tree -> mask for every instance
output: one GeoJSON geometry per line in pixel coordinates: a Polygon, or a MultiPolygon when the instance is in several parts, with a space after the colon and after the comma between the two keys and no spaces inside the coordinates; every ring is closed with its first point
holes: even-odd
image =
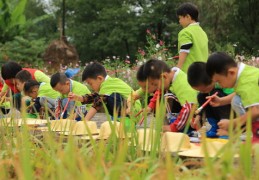
{"type": "Polygon", "coordinates": [[[23,26],[25,25],[26,21],[26,19],[24,13],[25,8],[27,1],[28,0],[21,0],[17,2],[18,1],[12,0],[0,0],[0,9],[1,13],[0,20],[0,42],[4,43],[11,40],[16,36],[22,33],[23,33],[23,26]]]}

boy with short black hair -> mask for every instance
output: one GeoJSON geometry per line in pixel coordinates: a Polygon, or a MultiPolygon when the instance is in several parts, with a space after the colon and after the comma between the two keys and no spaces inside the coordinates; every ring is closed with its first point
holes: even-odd
{"type": "MultiPolygon", "coordinates": [[[[148,89],[152,92],[157,90],[161,92],[164,91],[164,93],[174,93],[175,97],[180,104],[181,108],[178,113],[178,116],[172,121],[170,125],[166,125],[163,127],[164,131],[182,132],[184,129],[189,118],[191,111],[193,105],[197,103],[196,95],[197,97],[197,92],[191,88],[187,81],[187,77],[185,73],[179,69],[180,68],[175,67],[171,69],[164,61],[157,60],[155,59],[151,59],[144,64],[140,67],[139,71],[144,71],[141,73],[146,80],[148,85],[148,89]]],[[[146,90],[143,88],[144,92],[146,90]]],[[[170,107],[173,108],[175,107],[170,107]]]]}
{"type": "MultiPolygon", "coordinates": [[[[233,93],[233,89],[228,89],[222,88],[216,83],[211,80],[206,71],[206,63],[202,62],[194,62],[188,69],[187,78],[188,76],[188,82],[191,86],[195,90],[199,91],[197,98],[200,105],[204,104],[207,100],[206,97],[212,95],[217,92],[217,96],[220,97],[224,97],[229,95],[233,93]]],[[[203,112],[205,112],[207,120],[211,126],[210,130],[206,132],[207,137],[217,137],[217,133],[218,127],[217,123],[222,119],[227,119],[230,117],[230,113],[231,105],[229,104],[217,107],[214,107],[209,104],[204,108],[204,110],[197,115],[196,115],[193,127],[199,125],[203,112]]]]}
{"type": "MultiPolygon", "coordinates": [[[[77,95],[82,95],[89,94],[91,93],[89,89],[84,85],[74,80],[67,78],[67,76],[63,73],[57,72],[59,73],[52,74],[50,83],[52,88],[56,91],[57,91],[61,94],[58,103],[59,101],[61,107],[58,107],[58,109],[56,111],[57,114],[60,114],[61,109],[65,107],[67,105],[66,113],[69,114],[75,108],[76,112],[80,112],[82,108],[84,112],[80,113],[76,113],[79,115],[87,113],[86,112],[85,107],[81,102],[76,100],[70,101],[71,100],[68,96],[69,93],[72,92],[77,95]]],[[[77,121],[82,119],[78,117],[77,121]]],[[[64,118],[66,118],[67,115],[66,114],[64,118]]]]}
{"type": "MultiPolygon", "coordinates": [[[[125,100],[130,96],[133,90],[130,86],[120,79],[111,77],[107,75],[105,68],[101,64],[97,62],[93,62],[85,67],[82,76],[82,81],[86,82],[90,86],[94,92],[91,96],[87,95],[83,96],[75,96],[72,92],[70,95],[71,98],[80,100],[83,103],[93,103],[93,105],[85,117],[86,120],[90,120],[101,108],[104,102],[110,115],[114,118],[114,111],[119,117],[123,115],[123,108],[126,108],[126,104],[125,100]]],[[[140,101],[136,101],[132,110],[132,112],[137,112],[141,109],[141,105],[140,101]]]]}
{"type": "Polygon", "coordinates": [[[208,57],[208,39],[206,34],[202,28],[200,26],[198,22],[198,17],[199,13],[197,8],[194,4],[190,3],[183,3],[177,10],[177,15],[179,19],[179,23],[184,28],[179,32],[178,36],[178,40],[179,60],[177,66],[179,68],[186,73],[187,73],[188,68],[193,62],[198,61],[206,62],[208,57]]]}
{"type": "MultiPolygon", "coordinates": [[[[242,104],[245,109],[251,109],[253,138],[253,142],[259,142],[259,110],[258,112],[259,106],[259,69],[242,63],[238,64],[230,56],[225,53],[221,52],[216,52],[211,54],[209,58],[206,66],[206,70],[208,74],[214,82],[218,82],[223,88],[234,88],[235,93],[240,96],[242,104]]],[[[239,118],[234,119],[234,127],[240,125],[244,125],[248,117],[248,113],[246,113],[239,118]]],[[[229,120],[221,120],[218,124],[219,128],[224,130],[228,130],[229,124],[229,120]]]]}

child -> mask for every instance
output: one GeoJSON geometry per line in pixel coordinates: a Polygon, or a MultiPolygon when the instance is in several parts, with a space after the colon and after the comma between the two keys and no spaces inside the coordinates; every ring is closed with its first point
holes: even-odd
{"type": "MultiPolygon", "coordinates": [[[[142,79],[146,79],[148,88],[151,92],[158,90],[161,92],[163,91],[166,93],[170,92],[174,93],[175,97],[181,105],[181,110],[180,108],[179,114],[174,121],[172,121],[170,125],[165,125],[163,128],[164,131],[182,132],[184,129],[191,112],[192,106],[197,103],[196,95],[197,97],[197,92],[191,88],[187,81],[187,77],[185,73],[178,68],[174,66],[171,70],[165,62],[158,60],[152,59],[143,64],[139,69],[139,71],[142,71],[142,79]]],[[[142,87],[143,91],[146,87],[142,87]]]]}
{"type": "Polygon", "coordinates": [[[60,95],[59,93],[52,89],[49,83],[45,83],[45,82],[40,83],[35,80],[30,79],[23,84],[24,88],[23,90],[24,94],[32,98],[33,103],[34,101],[33,109],[35,109],[37,113],[41,112],[41,109],[43,109],[46,107],[47,107],[50,114],[54,119],[55,117],[53,113],[53,112],[55,109],[55,104],[56,100],[60,95]]]}
{"type": "Polygon", "coordinates": [[[198,22],[198,14],[199,14],[198,10],[196,6],[190,3],[183,3],[177,10],[177,15],[179,19],[179,23],[184,28],[179,32],[178,36],[178,40],[179,60],[177,66],[179,68],[186,73],[187,73],[188,68],[193,62],[197,61],[201,61],[206,62],[208,57],[208,39],[206,34],[200,26],[198,22]]]}
{"type": "MultiPolygon", "coordinates": [[[[59,73],[59,72],[52,75],[50,83],[52,88],[56,91],[57,91],[61,94],[61,98],[59,101],[61,107],[57,107],[59,108],[56,110],[57,115],[61,113],[61,109],[65,108],[65,106],[67,106],[66,113],[69,114],[74,108],[75,105],[76,107],[76,109],[77,115],[81,116],[81,115],[86,113],[86,107],[81,105],[83,104],[82,103],[78,101],[69,101],[71,100],[68,96],[69,93],[72,92],[77,95],[81,95],[90,94],[90,92],[88,88],[84,85],[76,81],[70,79],[63,73],[59,73]]],[[[81,120],[81,118],[77,116],[76,120],[81,120]]],[[[62,118],[67,118],[65,117],[69,115],[65,115],[64,117],[59,117],[62,118]]]]}
{"type": "MultiPolygon", "coordinates": [[[[255,67],[249,66],[242,63],[238,64],[228,55],[222,52],[217,52],[210,55],[206,67],[207,72],[214,82],[218,82],[223,88],[234,88],[235,93],[240,97],[243,106],[245,110],[251,109],[252,126],[253,136],[253,142],[259,142],[259,121],[258,117],[259,99],[259,69],[255,67]]],[[[245,114],[233,120],[235,127],[239,125],[244,125],[248,117],[248,113],[245,114]]],[[[221,120],[218,124],[219,128],[223,130],[228,130],[229,124],[229,120],[221,120]]],[[[218,134],[220,136],[220,130],[218,134]]]]}
{"type": "Polygon", "coordinates": [[[20,108],[20,104],[21,98],[19,90],[18,91],[15,85],[15,78],[16,74],[22,70],[26,70],[31,74],[32,78],[33,79],[37,80],[39,82],[44,82],[49,83],[50,79],[47,75],[40,71],[41,70],[27,68],[23,68],[17,63],[13,61],[9,61],[3,65],[1,69],[1,73],[2,77],[3,78],[5,83],[0,94],[0,97],[2,97],[6,92],[8,88],[9,87],[14,95],[15,105],[18,109],[20,108]]]}
{"type": "MultiPolygon", "coordinates": [[[[133,90],[130,86],[120,79],[108,76],[106,71],[104,67],[100,64],[96,62],[90,64],[85,68],[82,76],[82,80],[86,82],[92,89],[96,93],[91,96],[86,95],[84,96],[75,96],[72,92],[70,95],[71,98],[79,100],[84,103],[93,103],[93,105],[85,117],[86,120],[90,120],[95,115],[97,111],[101,109],[103,103],[105,104],[110,115],[113,117],[115,116],[114,112],[115,110],[118,117],[123,115],[123,107],[126,108],[124,101],[129,97],[133,90]]],[[[141,104],[139,100],[134,103],[134,107],[132,111],[137,112],[141,109],[141,104]]]]}
{"type": "MultiPolygon", "coordinates": [[[[229,95],[233,97],[232,93],[234,92],[233,89],[229,89],[221,88],[218,84],[213,82],[206,72],[206,63],[202,62],[194,62],[188,69],[187,78],[188,76],[188,82],[192,87],[194,89],[200,92],[197,97],[198,99],[199,104],[201,105],[207,101],[206,97],[212,95],[216,92],[218,97],[224,97],[229,95]]],[[[210,130],[206,132],[207,137],[217,137],[217,133],[218,127],[217,123],[222,119],[227,119],[231,116],[230,115],[231,104],[221,106],[217,107],[210,106],[212,105],[207,105],[204,109],[206,116],[206,117],[208,121],[211,126],[210,130]]],[[[202,113],[199,113],[195,118],[194,124],[192,124],[192,127],[198,126],[202,116],[202,113]]]]}
{"type": "MultiPolygon", "coordinates": [[[[133,101],[133,102],[142,97],[145,97],[147,94],[147,101],[148,105],[146,109],[144,110],[148,113],[155,111],[156,103],[156,99],[161,96],[161,91],[152,89],[147,83],[147,78],[143,72],[144,72],[143,69],[145,66],[140,66],[140,68],[138,69],[136,77],[137,77],[137,81],[140,87],[139,89],[133,92],[131,96],[127,99],[128,108],[127,111],[130,111],[131,101],[133,101]]],[[[169,102],[172,108],[171,111],[172,113],[176,113],[180,112],[181,108],[181,104],[179,103],[177,99],[168,99],[168,104],[169,102]]]]}
{"type": "Polygon", "coordinates": [[[29,80],[32,80],[32,76],[30,72],[26,70],[23,70],[19,71],[16,75],[14,80],[16,87],[19,92],[22,92],[23,91],[25,82],[29,80]]]}

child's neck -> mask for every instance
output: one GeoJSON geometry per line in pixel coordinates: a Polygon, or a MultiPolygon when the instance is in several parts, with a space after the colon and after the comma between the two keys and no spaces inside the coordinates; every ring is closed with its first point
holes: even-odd
{"type": "Polygon", "coordinates": [[[187,26],[192,25],[190,24],[198,23],[194,20],[190,20],[187,26]]]}

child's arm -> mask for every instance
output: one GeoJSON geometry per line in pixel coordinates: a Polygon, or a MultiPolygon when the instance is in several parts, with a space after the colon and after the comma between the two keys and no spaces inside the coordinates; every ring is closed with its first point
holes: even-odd
{"type": "Polygon", "coordinates": [[[185,61],[188,54],[187,52],[180,52],[179,54],[179,58],[177,66],[178,68],[182,69],[182,67],[185,61]]]}
{"type": "Polygon", "coordinates": [[[126,112],[128,115],[131,111],[131,105],[135,103],[134,102],[140,98],[142,96],[139,94],[139,90],[132,92],[128,98],[127,101],[127,107],[126,112]]]}
{"type": "Polygon", "coordinates": [[[226,96],[222,97],[214,96],[207,96],[206,99],[207,99],[211,98],[210,105],[214,107],[223,106],[229,104],[231,104],[231,101],[236,94],[237,93],[233,93],[231,94],[230,94],[226,96]]]}
{"type": "Polygon", "coordinates": [[[97,112],[97,110],[93,107],[91,107],[87,113],[85,117],[86,122],[87,121],[92,119],[97,112]]]}
{"type": "MultiPolygon", "coordinates": [[[[249,117],[249,115],[247,111],[245,114],[237,118],[233,119],[234,127],[240,126],[244,125],[249,117]]],[[[251,116],[252,120],[254,120],[258,118],[259,118],[259,105],[251,107],[251,116]]],[[[226,119],[222,119],[218,124],[219,128],[221,129],[228,130],[230,122],[230,120],[226,119]]]]}
{"type": "MultiPolygon", "coordinates": [[[[174,132],[178,132],[185,128],[186,123],[190,115],[191,111],[191,109],[192,105],[188,103],[184,104],[176,120],[169,126],[171,131],[174,132]]],[[[164,131],[168,131],[169,129],[168,127],[164,127],[164,131]]]]}
{"type": "Polygon", "coordinates": [[[77,95],[72,92],[69,92],[68,94],[68,98],[69,98],[74,101],[84,102],[83,101],[83,96],[77,95]]]}
{"type": "Polygon", "coordinates": [[[159,90],[155,91],[155,92],[148,105],[148,110],[151,111],[155,109],[156,108],[156,104],[157,100],[160,96],[161,95],[161,91],[159,90]]]}

